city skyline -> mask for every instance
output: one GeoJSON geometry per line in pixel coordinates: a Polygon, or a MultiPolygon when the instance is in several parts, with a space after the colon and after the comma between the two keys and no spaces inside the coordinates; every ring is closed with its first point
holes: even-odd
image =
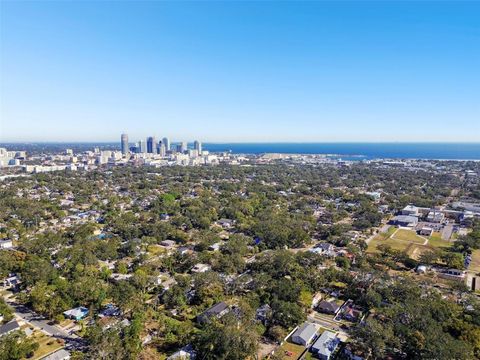
{"type": "Polygon", "coordinates": [[[76,141],[115,142],[122,130],[134,140],[150,133],[165,134],[180,141],[199,137],[204,143],[255,142],[480,142],[480,74],[477,65],[480,61],[478,12],[480,4],[471,2],[413,3],[388,2],[336,3],[269,3],[77,2],[1,2],[1,49],[0,142],[76,141]]]}

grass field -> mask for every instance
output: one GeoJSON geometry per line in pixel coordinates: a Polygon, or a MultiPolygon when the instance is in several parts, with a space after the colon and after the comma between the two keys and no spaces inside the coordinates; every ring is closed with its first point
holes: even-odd
{"type": "Polygon", "coordinates": [[[45,356],[53,352],[63,348],[63,343],[56,339],[48,336],[43,333],[39,331],[35,331],[32,335],[32,337],[39,345],[39,347],[31,359],[33,360],[40,359],[45,356]]]}
{"type": "Polygon", "coordinates": [[[153,244],[155,245],[149,245],[147,249],[148,253],[152,256],[157,256],[166,253],[166,252],[165,248],[159,245],[153,244]]]}
{"type": "Polygon", "coordinates": [[[428,243],[424,246],[426,237],[419,237],[414,230],[398,229],[392,226],[386,233],[378,233],[370,242],[367,251],[371,253],[378,252],[377,246],[381,244],[389,245],[393,249],[406,252],[411,257],[417,259],[424,252],[429,250],[429,249],[441,247],[449,247],[453,243],[441,239],[441,235],[438,233],[433,233],[432,236],[428,237],[428,243]]]}
{"type": "Polygon", "coordinates": [[[392,234],[390,238],[396,240],[415,243],[419,244],[423,244],[426,240],[423,238],[418,236],[415,231],[402,229],[397,229],[399,230],[392,234]]]}
{"type": "Polygon", "coordinates": [[[292,343],[287,341],[280,348],[275,351],[276,354],[280,354],[283,355],[283,359],[288,360],[286,359],[294,360],[298,359],[305,349],[303,346],[295,344],[292,343]]]}
{"type": "Polygon", "coordinates": [[[451,246],[452,243],[449,241],[444,240],[441,238],[441,234],[437,232],[434,232],[429,238],[428,246],[429,245],[433,247],[447,247],[451,246]]]}

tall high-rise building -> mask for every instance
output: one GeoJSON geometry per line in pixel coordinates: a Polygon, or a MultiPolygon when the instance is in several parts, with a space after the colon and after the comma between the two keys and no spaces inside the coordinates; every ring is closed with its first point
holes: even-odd
{"type": "Polygon", "coordinates": [[[202,145],[200,141],[196,140],[194,142],[194,150],[197,150],[199,155],[200,153],[201,155],[202,149],[202,145]]]}
{"type": "Polygon", "coordinates": [[[183,141],[184,142],[181,142],[179,150],[179,152],[183,153],[187,151],[188,147],[188,146],[187,142],[183,141]]]}
{"type": "Polygon", "coordinates": [[[141,140],[138,142],[137,151],[139,153],[145,153],[147,149],[146,148],[146,144],[145,140],[141,140]]]}
{"type": "Polygon", "coordinates": [[[159,146],[158,153],[161,157],[165,157],[166,153],[166,151],[165,144],[161,142],[159,142],[159,146]]]}
{"type": "Polygon", "coordinates": [[[147,140],[147,152],[150,153],[156,153],[156,141],[155,137],[148,137],[147,140]]]}
{"type": "Polygon", "coordinates": [[[165,146],[165,150],[168,151],[170,150],[170,141],[168,137],[164,137],[162,140],[162,142],[165,146]]]}
{"type": "Polygon", "coordinates": [[[128,152],[129,151],[128,136],[127,134],[122,134],[121,137],[121,150],[122,154],[126,155],[128,152]]]}

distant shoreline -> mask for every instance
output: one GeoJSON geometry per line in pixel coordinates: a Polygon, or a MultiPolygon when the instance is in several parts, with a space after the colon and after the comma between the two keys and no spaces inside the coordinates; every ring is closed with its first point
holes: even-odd
{"type": "MultiPolygon", "coordinates": [[[[338,157],[344,160],[368,160],[391,159],[462,161],[480,160],[480,143],[454,143],[450,142],[426,143],[376,143],[354,142],[319,143],[215,143],[203,143],[203,149],[213,152],[231,152],[237,154],[281,154],[304,155],[321,155],[338,157]]],[[[57,150],[70,147],[80,151],[91,150],[94,146],[112,150],[121,148],[119,142],[40,142],[8,143],[0,143],[0,147],[6,147],[11,150],[42,150],[47,152],[49,148],[57,150]]]]}

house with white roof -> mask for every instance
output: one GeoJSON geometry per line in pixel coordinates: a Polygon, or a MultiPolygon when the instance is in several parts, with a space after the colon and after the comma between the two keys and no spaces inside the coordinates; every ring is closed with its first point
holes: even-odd
{"type": "Polygon", "coordinates": [[[315,341],[311,348],[311,352],[315,354],[319,359],[324,360],[329,360],[336,349],[340,341],[338,337],[334,333],[327,330],[323,332],[321,336],[315,341]]]}

